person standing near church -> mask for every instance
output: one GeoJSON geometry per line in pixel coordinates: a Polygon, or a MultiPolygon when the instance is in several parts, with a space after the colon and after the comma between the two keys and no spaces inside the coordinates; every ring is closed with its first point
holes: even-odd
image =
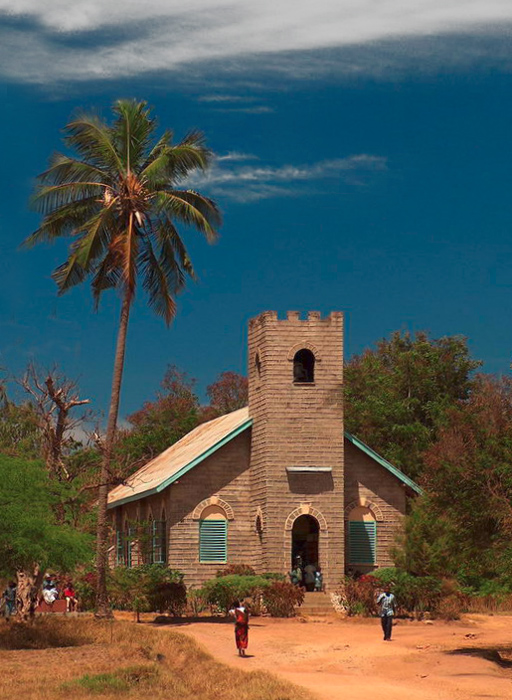
{"type": "Polygon", "coordinates": [[[384,592],[381,592],[377,599],[377,603],[380,607],[380,613],[381,623],[384,635],[384,641],[391,641],[392,627],[393,618],[396,608],[396,600],[394,595],[391,591],[391,585],[387,584],[384,592]]]}

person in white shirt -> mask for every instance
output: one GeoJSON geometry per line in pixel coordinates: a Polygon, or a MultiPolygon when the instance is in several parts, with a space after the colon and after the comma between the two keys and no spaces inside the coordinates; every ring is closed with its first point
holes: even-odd
{"type": "Polygon", "coordinates": [[[391,586],[389,584],[384,591],[377,597],[377,603],[380,607],[380,611],[381,623],[384,635],[384,641],[391,641],[392,627],[393,618],[396,608],[396,600],[394,595],[390,590],[391,586]]]}

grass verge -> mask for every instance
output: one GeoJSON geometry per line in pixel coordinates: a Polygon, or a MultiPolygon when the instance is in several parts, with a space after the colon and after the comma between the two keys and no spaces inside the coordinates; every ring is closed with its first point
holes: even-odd
{"type": "Polygon", "coordinates": [[[226,666],[216,661],[187,636],[170,630],[162,631],[126,622],[101,622],[87,618],[71,619],[47,617],[36,621],[31,627],[15,629],[18,625],[0,624],[0,698],[21,697],[25,700],[80,700],[94,696],[103,700],[119,700],[120,696],[139,700],[167,700],[178,697],[183,700],[271,700],[312,700],[312,695],[265,672],[246,672],[226,666]]]}

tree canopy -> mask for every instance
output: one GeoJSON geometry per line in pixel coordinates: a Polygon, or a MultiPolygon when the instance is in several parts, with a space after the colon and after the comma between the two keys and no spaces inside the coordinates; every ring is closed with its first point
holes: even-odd
{"type": "Polygon", "coordinates": [[[390,338],[381,340],[374,349],[367,350],[361,355],[353,357],[346,365],[344,380],[345,424],[348,429],[412,478],[418,478],[424,469],[423,454],[436,439],[445,422],[448,409],[467,399],[473,385],[473,373],[482,363],[471,358],[465,338],[458,336],[431,339],[427,333],[405,334],[394,332],[390,338]]]}
{"type": "Polygon", "coordinates": [[[66,524],[60,524],[55,514],[55,506],[62,501],[66,487],[50,479],[42,462],[9,457],[0,454],[0,575],[13,576],[16,571],[32,568],[37,563],[42,570],[53,568],[59,571],[70,571],[80,562],[91,559],[91,540],[87,535],[66,524]]]}

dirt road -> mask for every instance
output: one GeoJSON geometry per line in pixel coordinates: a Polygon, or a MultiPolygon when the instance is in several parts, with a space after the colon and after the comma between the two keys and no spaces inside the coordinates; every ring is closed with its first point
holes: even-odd
{"type": "Polygon", "coordinates": [[[248,658],[240,659],[236,654],[232,624],[205,621],[179,624],[170,627],[190,635],[220,661],[247,670],[264,669],[310,689],[322,700],[377,700],[391,698],[395,700],[468,700],[475,698],[512,699],[512,617],[475,615],[458,622],[437,621],[433,623],[398,621],[393,631],[393,642],[383,642],[378,620],[311,619],[307,621],[254,618],[251,623],[248,658]]]}

